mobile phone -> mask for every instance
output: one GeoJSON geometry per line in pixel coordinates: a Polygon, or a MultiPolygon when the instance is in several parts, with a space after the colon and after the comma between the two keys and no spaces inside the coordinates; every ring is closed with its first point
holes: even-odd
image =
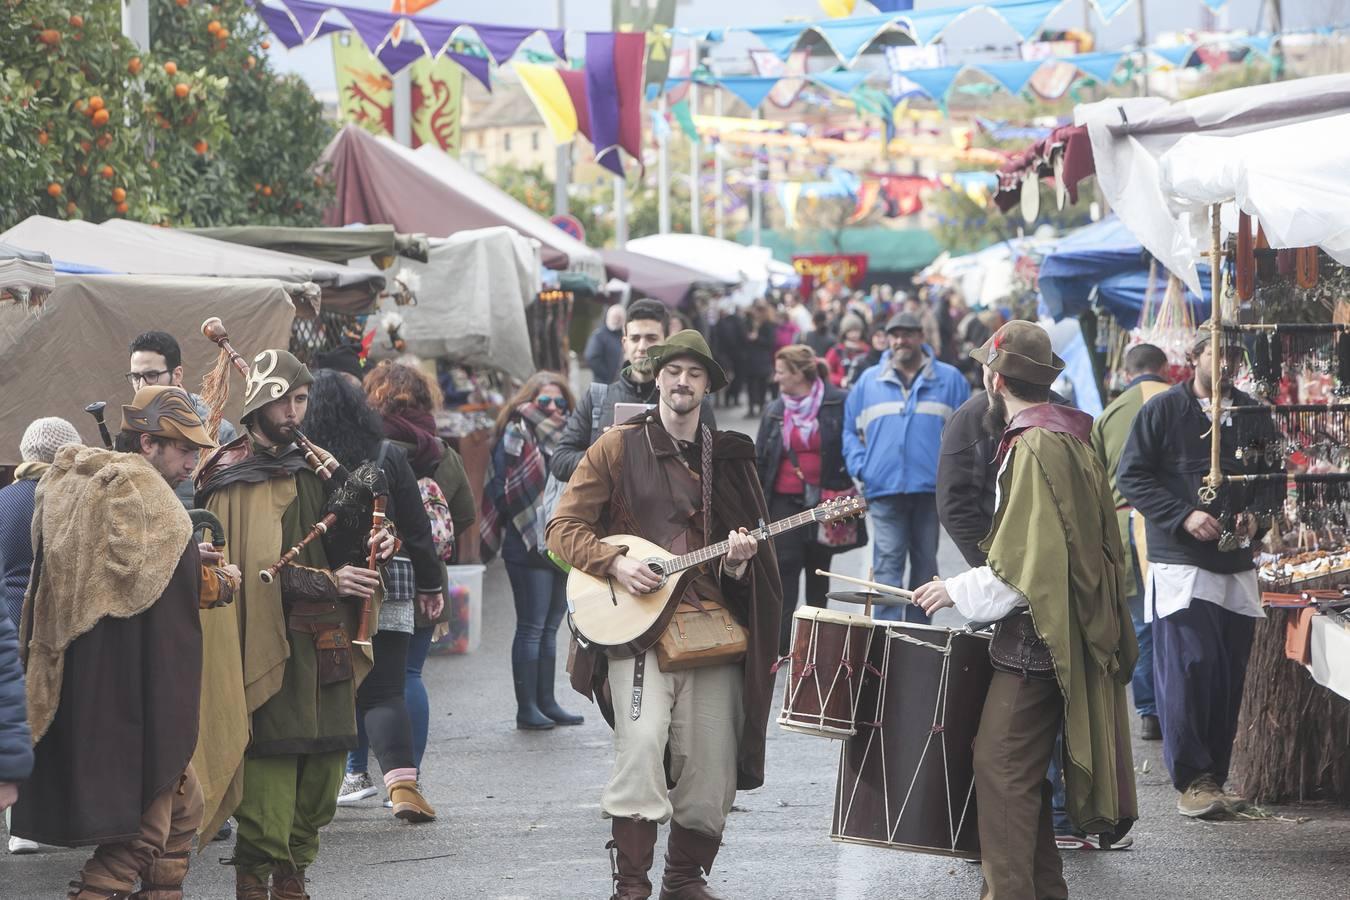
{"type": "Polygon", "coordinates": [[[626,402],[617,402],[614,407],[613,425],[621,425],[626,423],[630,420],[655,408],[655,404],[649,404],[626,402]]]}

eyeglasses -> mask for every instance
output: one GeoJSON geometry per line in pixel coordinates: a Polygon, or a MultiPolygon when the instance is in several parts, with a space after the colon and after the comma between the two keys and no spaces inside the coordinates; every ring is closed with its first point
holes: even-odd
{"type": "Polygon", "coordinates": [[[170,374],[170,370],[149,370],[144,372],[127,372],[124,376],[129,383],[134,387],[139,384],[158,384],[160,379],[166,375],[170,374]]]}
{"type": "Polygon", "coordinates": [[[543,409],[547,410],[550,406],[556,406],[559,411],[564,411],[568,408],[567,400],[562,397],[554,397],[550,395],[544,395],[536,398],[535,403],[543,409]]]}

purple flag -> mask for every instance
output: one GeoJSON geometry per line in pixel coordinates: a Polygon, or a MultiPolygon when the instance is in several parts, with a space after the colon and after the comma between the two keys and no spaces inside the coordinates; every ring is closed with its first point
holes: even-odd
{"type": "Polygon", "coordinates": [[[620,98],[614,70],[615,32],[587,32],[586,37],[586,89],[591,131],[591,138],[599,164],[622,177],[624,173],[619,147],[620,133],[620,98]]]}

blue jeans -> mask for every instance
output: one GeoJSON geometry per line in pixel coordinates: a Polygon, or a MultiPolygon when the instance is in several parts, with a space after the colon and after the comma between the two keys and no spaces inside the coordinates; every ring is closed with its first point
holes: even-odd
{"type": "MultiPolygon", "coordinates": [[[[873,528],[874,580],[884,584],[912,589],[938,576],[937,557],[939,537],[939,523],[934,492],[889,495],[868,500],[868,508],[873,528]],[[907,560],[909,568],[909,579],[904,579],[907,560]]],[[[873,616],[880,620],[895,620],[928,625],[930,619],[915,604],[875,607],[873,616]]]]}
{"type": "Polygon", "coordinates": [[[1138,659],[1131,681],[1131,690],[1136,711],[1139,716],[1157,716],[1156,695],[1154,683],[1153,658],[1153,623],[1146,622],[1144,604],[1145,591],[1132,530],[1129,538],[1132,554],[1135,595],[1130,601],[1130,610],[1138,645],[1138,659]]]}
{"type": "MultiPolygon", "coordinates": [[[[428,738],[429,724],[429,700],[422,678],[422,670],[428,655],[434,626],[414,630],[408,647],[404,688],[406,705],[412,728],[414,766],[420,770],[428,738]]],[[[357,716],[357,747],[347,754],[347,773],[363,773],[368,771],[369,747],[363,716],[357,716]]]]}
{"type": "Polygon", "coordinates": [[[506,567],[513,593],[517,622],[512,648],[512,667],[544,658],[551,660],[556,658],[556,635],[566,610],[566,577],[555,567],[543,568],[507,562],[506,567]]]}
{"type": "Polygon", "coordinates": [[[1067,811],[1067,796],[1063,772],[1063,728],[1061,727],[1051,759],[1047,775],[1052,787],[1052,803],[1053,827],[1056,835],[1071,835],[1080,837],[1084,836],[1074,825],[1067,811]]]}

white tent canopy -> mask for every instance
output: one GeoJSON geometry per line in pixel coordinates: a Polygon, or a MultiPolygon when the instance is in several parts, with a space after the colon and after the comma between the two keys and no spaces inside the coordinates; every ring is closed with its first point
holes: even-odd
{"type": "MultiPolygon", "coordinates": [[[[1182,228],[1160,187],[1159,158],[1188,135],[1232,136],[1273,129],[1291,124],[1344,114],[1350,107],[1350,74],[1335,74],[1231,90],[1171,104],[1157,98],[1114,99],[1076,107],[1076,123],[1087,127],[1092,145],[1097,180],[1111,208],[1150,253],[1168,269],[1183,279],[1197,296],[1202,293],[1190,239],[1179,236],[1182,228]]],[[[1287,152],[1305,149],[1289,146],[1287,152]]]]}
{"type": "Polygon", "coordinates": [[[1174,250],[1193,259],[1210,244],[1208,207],[1223,203],[1223,229],[1235,232],[1239,210],[1256,218],[1272,248],[1320,247],[1344,266],[1350,262],[1350,113],[1232,137],[1192,135],[1183,138],[1159,160],[1160,189],[1178,223],[1174,250]]]}
{"type": "Polygon", "coordinates": [[[745,305],[764,295],[768,288],[797,277],[791,266],[774,260],[771,251],[765,247],[750,247],[731,241],[703,235],[670,233],[661,235],[652,235],[627,241],[626,250],[672,263],[696,267],[727,283],[741,285],[729,297],[738,305],[745,305]]]}

